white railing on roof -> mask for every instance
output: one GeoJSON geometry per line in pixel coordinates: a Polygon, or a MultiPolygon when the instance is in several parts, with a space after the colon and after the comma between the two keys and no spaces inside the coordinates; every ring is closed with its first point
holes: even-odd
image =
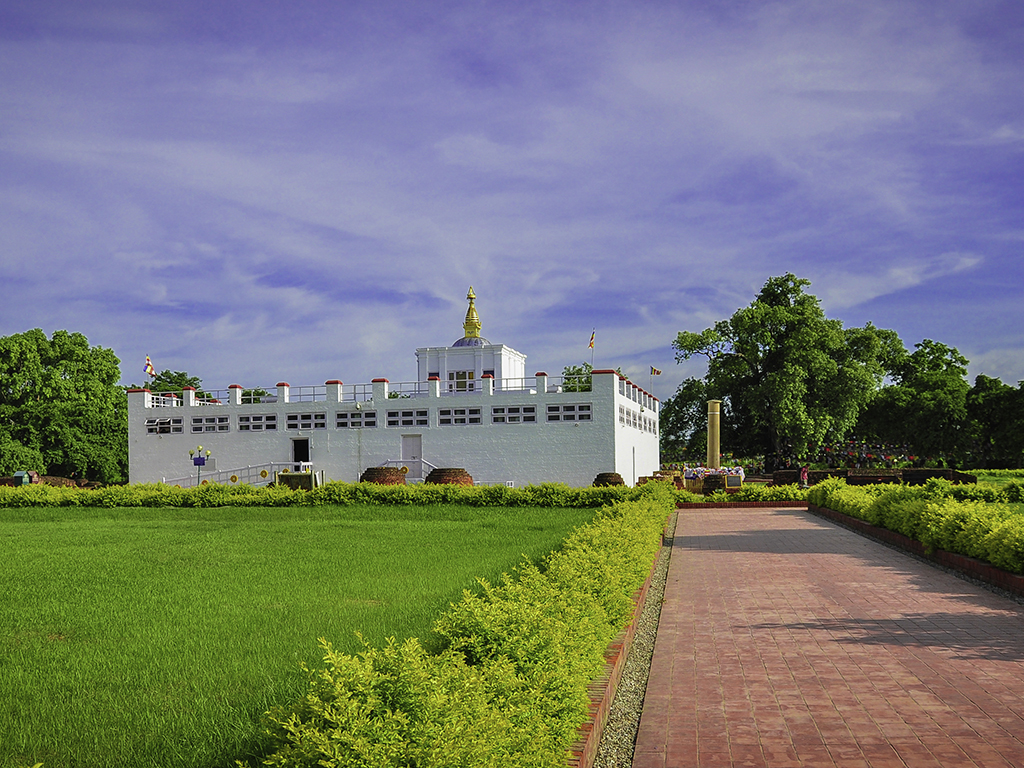
{"type": "Polygon", "coordinates": [[[566,392],[588,392],[592,391],[592,381],[590,375],[584,375],[580,376],[551,376],[547,377],[547,391],[555,393],[566,392]]]}
{"type": "Polygon", "coordinates": [[[399,382],[388,384],[388,393],[390,398],[408,398],[425,397],[429,394],[428,386],[428,382],[399,382]]]}
{"type": "Polygon", "coordinates": [[[372,383],[362,383],[364,384],[344,385],[343,384],[341,398],[343,402],[364,402],[372,400],[373,392],[373,387],[372,383]]]}
{"type": "MultiPolygon", "coordinates": [[[[592,392],[592,382],[589,375],[577,376],[552,376],[542,377],[548,393],[592,392]]],[[[387,384],[389,396],[396,399],[428,397],[432,382],[412,381],[387,384]]],[[[473,395],[486,391],[486,379],[440,382],[439,391],[441,396],[473,395]]],[[[330,385],[288,387],[288,399],[290,403],[323,402],[327,400],[330,385]]],[[[536,394],[538,390],[538,377],[493,379],[493,392],[522,392],[536,394]]],[[[279,386],[242,390],[241,401],[243,405],[279,403],[280,399],[279,386]]],[[[340,402],[367,402],[373,399],[374,383],[341,385],[340,402]]],[[[236,395],[231,389],[203,391],[203,397],[195,397],[196,406],[226,405],[233,402],[236,395]]],[[[626,382],[619,382],[619,392],[629,398],[657,412],[659,408],[653,397],[626,382]]],[[[151,393],[150,407],[179,407],[184,404],[181,393],[151,393]]]]}
{"type": "Polygon", "coordinates": [[[197,392],[196,404],[223,404],[231,402],[230,397],[231,390],[227,389],[221,390],[203,390],[203,395],[201,398],[197,392]]]}
{"type": "Polygon", "coordinates": [[[250,389],[243,389],[240,402],[244,405],[270,403],[276,403],[278,399],[276,392],[276,387],[257,387],[250,389]]]}
{"type": "Polygon", "coordinates": [[[298,386],[289,388],[289,402],[313,402],[326,401],[327,397],[327,387],[324,385],[315,385],[313,386],[298,386]]]}
{"type": "Polygon", "coordinates": [[[495,391],[508,392],[516,391],[517,392],[536,392],[536,377],[527,377],[525,378],[507,378],[495,380],[495,391]]]}
{"type": "Polygon", "coordinates": [[[180,395],[173,393],[162,393],[158,394],[153,394],[151,400],[152,407],[179,407],[183,405],[180,395]]]}

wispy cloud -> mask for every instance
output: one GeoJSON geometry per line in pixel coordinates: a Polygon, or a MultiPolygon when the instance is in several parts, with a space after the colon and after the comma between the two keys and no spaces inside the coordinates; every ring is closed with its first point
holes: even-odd
{"type": "Polygon", "coordinates": [[[0,333],[72,326],[131,361],[151,353],[158,366],[190,370],[210,382],[288,380],[412,375],[413,348],[451,342],[459,333],[467,286],[476,287],[487,336],[528,353],[528,366],[556,371],[583,358],[578,341],[599,326],[601,356],[640,375],[652,364],[665,370],[657,394],[668,396],[682,375],[669,346],[678,330],[704,328],[750,301],[767,277],[790,271],[809,278],[830,315],[897,328],[911,345],[925,334],[974,353],[994,371],[1017,376],[1012,350],[1024,347],[1020,305],[991,295],[1019,281],[1024,112],[1018,97],[1024,82],[1017,49],[1022,15],[1008,4],[779,2],[766,4],[614,3],[601,6],[487,3],[306,4],[289,8],[257,0],[244,10],[186,3],[144,9],[104,3],[25,5],[0,17],[0,278],[20,291],[0,307],[0,333]],[[939,311],[963,294],[956,318],[939,311]]]}

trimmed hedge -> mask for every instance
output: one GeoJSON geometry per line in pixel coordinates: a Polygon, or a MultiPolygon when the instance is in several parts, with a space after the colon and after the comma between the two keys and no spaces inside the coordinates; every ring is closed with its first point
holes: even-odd
{"type": "Polygon", "coordinates": [[[310,672],[309,693],[292,707],[271,710],[267,716],[274,751],[263,763],[278,768],[349,767],[360,766],[438,768],[473,766],[564,766],[579,726],[588,717],[588,684],[603,671],[605,649],[628,620],[632,610],[631,596],[643,583],[661,543],[660,534],[675,499],[666,483],[649,483],[641,487],[635,498],[601,509],[592,523],[577,529],[541,564],[525,562],[494,586],[481,579],[479,592],[467,591],[436,620],[430,651],[415,638],[379,649],[368,646],[357,657],[339,653],[323,638],[324,669],[310,672]]]}
{"type": "Polygon", "coordinates": [[[753,501],[763,502],[772,501],[798,501],[807,500],[808,490],[795,484],[785,485],[744,484],[739,490],[729,493],[722,491],[718,491],[706,497],[697,496],[694,501],[715,502],[730,502],[753,501]]]}
{"type": "Polygon", "coordinates": [[[1020,510],[1022,484],[1014,483],[1002,489],[953,484],[943,480],[931,480],[922,487],[901,486],[851,487],[842,480],[828,480],[812,488],[808,498],[812,504],[834,510],[877,526],[889,529],[921,542],[930,550],[937,548],[975,558],[1015,573],[1024,573],[1024,511],[1020,510]]]}
{"type": "Polygon", "coordinates": [[[268,507],[373,504],[396,505],[417,505],[447,503],[475,506],[515,506],[593,508],[639,498],[643,493],[642,489],[620,486],[575,488],[562,484],[551,483],[514,488],[504,486],[412,485],[380,485],[373,483],[330,482],[312,491],[294,490],[281,486],[256,487],[248,485],[231,486],[212,484],[187,489],[161,484],[139,484],[89,489],[35,485],[16,487],[0,487],[0,507],[242,507],[253,506],[268,507]]]}

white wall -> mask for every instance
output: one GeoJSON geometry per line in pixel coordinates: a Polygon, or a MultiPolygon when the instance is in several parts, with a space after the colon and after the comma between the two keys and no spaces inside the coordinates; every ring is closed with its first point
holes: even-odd
{"type": "Polygon", "coordinates": [[[313,402],[289,402],[288,388],[280,387],[276,402],[242,406],[239,387],[226,402],[214,405],[194,405],[194,393],[186,391],[181,407],[154,407],[158,401],[145,390],[129,392],[129,474],[132,482],[154,482],[191,475],[194,470],[188,452],[199,444],[211,451],[219,471],[265,463],[292,461],[292,440],[309,439],[311,463],[331,480],[357,481],[364,469],[401,458],[402,435],[421,435],[423,459],[438,467],[464,467],[477,482],[496,483],[512,481],[516,486],[551,481],[577,486],[590,485],[599,472],[618,471],[629,485],[640,475],[650,475],[658,466],[657,408],[654,400],[643,406],[635,400],[634,388],[628,382],[623,395],[618,374],[595,372],[592,392],[555,392],[543,375],[531,380],[532,388],[518,391],[496,391],[493,379],[483,379],[484,392],[447,395],[441,381],[430,382],[423,397],[390,399],[387,380],[375,380],[372,399],[363,402],[341,401],[341,386],[328,386],[326,399],[313,402]],[[534,406],[536,423],[493,423],[493,407],[534,406]],[[378,420],[375,428],[336,429],[336,414],[357,412],[375,411],[378,420]],[[480,408],[480,424],[442,426],[442,409],[480,408]],[[270,414],[277,417],[277,429],[272,432],[240,432],[239,417],[270,414]],[[288,414],[324,413],[324,429],[286,429],[288,414]],[[548,407],[557,407],[562,417],[567,406],[590,405],[590,420],[548,421],[548,407]],[[147,434],[146,419],[180,417],[183,431],[172,434],[147,434]],[[654,433],[620,423],[619,405],[654,419],[654,433]],[[227,431],[191,433],[193,417],[227,416],[227,431]],[[426,411],[424,424],[387,426],[387,411],[426,411]]]}

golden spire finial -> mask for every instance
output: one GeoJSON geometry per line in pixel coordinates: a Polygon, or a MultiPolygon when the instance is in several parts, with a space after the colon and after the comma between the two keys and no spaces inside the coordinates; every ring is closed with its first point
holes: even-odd
{"type": "Polygon", "coordinates": [[[464,332],[466,338],[479,338],[482,326],[476,309],[474,303],[476,297],[471,285],[467,297],[469,304],[464,324],[464,332]]]}

